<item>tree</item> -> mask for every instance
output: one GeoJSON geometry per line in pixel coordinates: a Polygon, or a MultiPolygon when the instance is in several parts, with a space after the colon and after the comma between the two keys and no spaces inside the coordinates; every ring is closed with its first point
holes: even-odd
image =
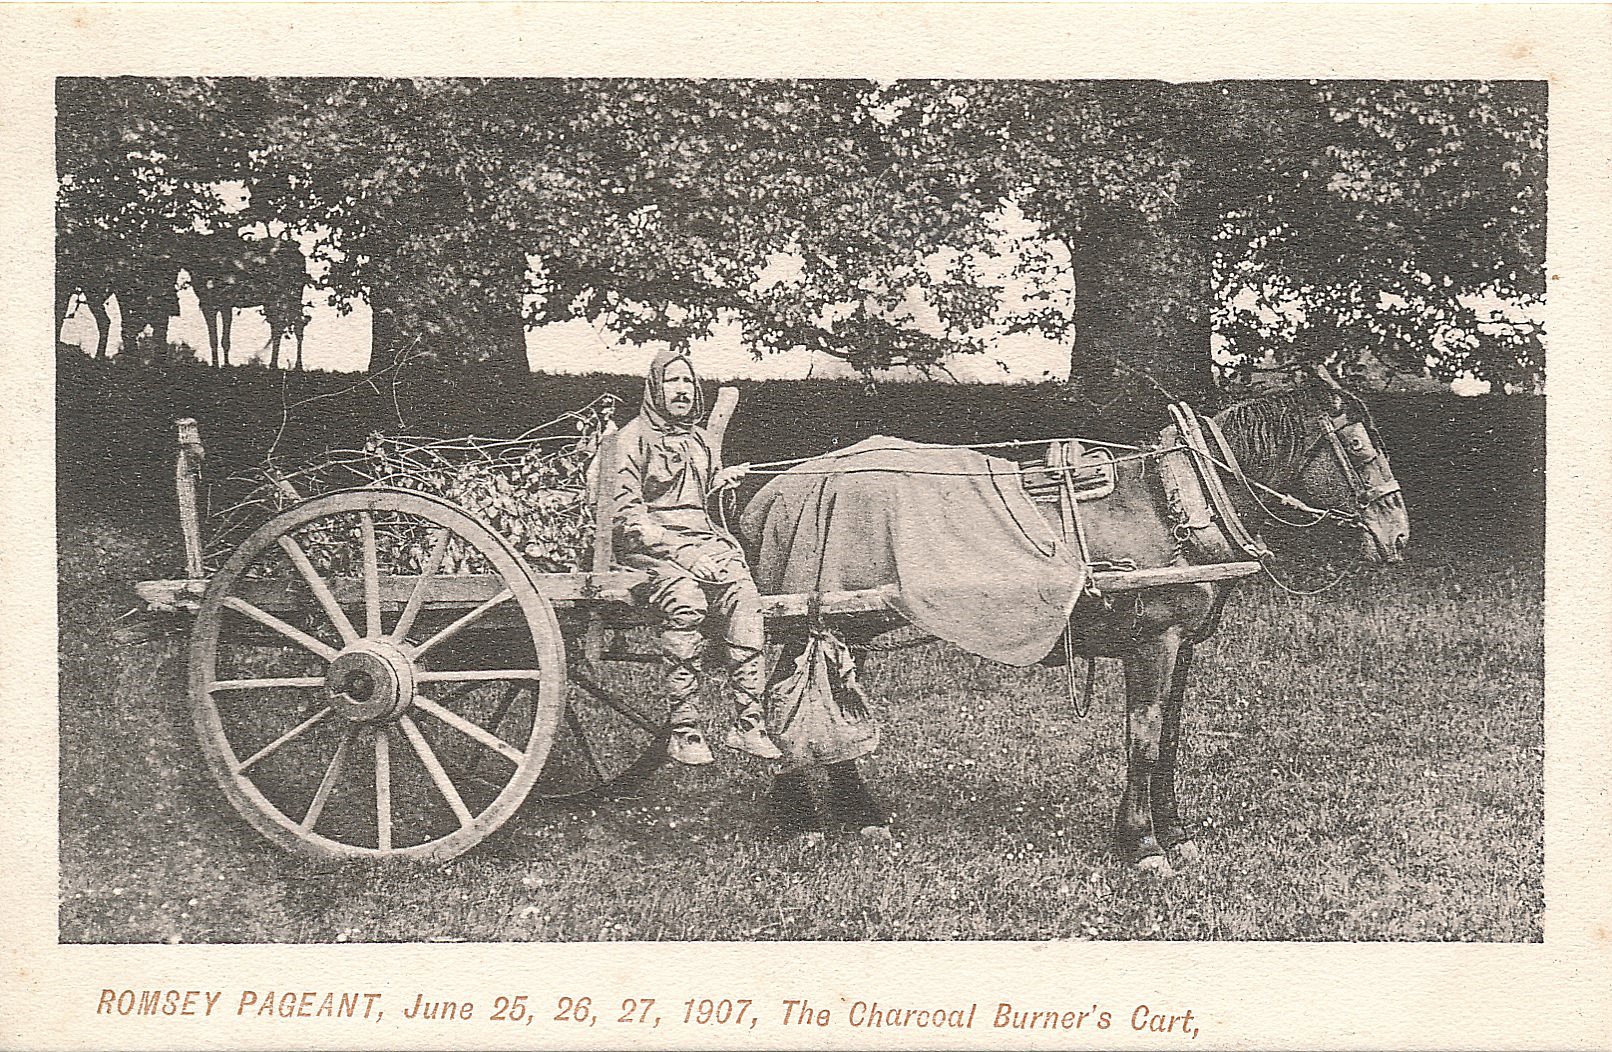
{"type": "Polygon", "coordinates": [[[1314,83],[1307,92],[1325,112],[1331,134],[1313,137],[1299,178],[1232,217],[1229,235],[1248,245],[1240,276],[1245,287],[1256,292],[1241,308],[1227,299],[1223,323],[1244,366],[1269,353],[1311,362],[1335,356],[1351,367],[1370,357],[1398,369],[1448,379],[1467,373],[1492,382],[1531,386],[1543,377],[1543,350],[1536,324],[1486,318],[1485,301],[1536,307],[1544,297],[1546,92],[1543,82],[1314,83]]]}
{"type": "Polygon", "coordinates": [[[1208,402],[1213,396],[1212,337],[1219,332],[1231,374],[1244,374],[1258,362],[1339,359],[1351,365],[1367,354],[1419,372],[1429,356],[1442,376],[1467,369],[1490,376],[1538,367],[1537,335],[1476,341],[1472,297],[1524,298],[1537,295],[1543,244],[1543,92],[1522,84],[1149,83],[967,81],[893,85],[888,91],[911,164],[938,165],[979,186],[978,196],[1011,198],[1066,250],[1078,304],[1073,314],[1037,310],[1020,322],[1072,344],[1070,380],[1090,398],[1105,401],[1147,387],[1208,402]]]}
{"type": "Polygon", "coordinates": [[[116,294],[123,321],[124,351],[133,350],[138,328],[149,322],[162,341],[170,312],[177,309],[175,277],[178,242],[183,233],[214,220],[224,208],[210,175],[236,146],[217,121],[218,113],[192,83],[113,78],[109,79],[62,78],[57,84],[57,298],[62,312],[74,291],[93,297],[116,294]]]}
{"type": "Polygon", "coordinates": [[[969,342],[927,332],[899,309],[913,290],[927,291],[954,324],[967,321],[965,305],[985,302],[967,283],[935,281],[922,264],[955,230],[979,225],[982,203],[956,196],[939,216],[923,192],[935,177],[892,173],[892,157],[867,106],[872,85],[842,81],[351,81],[277,81],[264,147],[255,151],[247,180],[263,210],[321,234],[335,296],[369,298],[376,317],[373,366],[385,366],[405,347],[447,357],[523,361],[524,326],[574,318],[608,322],[628,339],[688,342],[708,334],[719,321],[736,320],[757,352],[803,346],[852,360],[863,367],[932,363],[969,342]],[[785,258],[797,264],[786,281],[766,278],[785,258]]]}
{"type": "Polygon", "coordinates": [[[630,340],[691,342],[734,320],[756,353],[806,346],[870,369],[900,364],[941,367],[949,354],[982,349],[992,324],[1037,330],[1071,344],[1070,380],[1087,399],[1178,396],[1213,401],[1217,347],[1233,376],[1261,363],[1375,357],[1405,368],[1523,378],[1541,368],[1536,334],[1483,325],[1473,301],[1537,296],[1542,289],[1543,92],[1523,84],[1010,82],[290,79],[96,82],[64,152],[63,212],[133,217],[158,227],[270,218],[317,236],[334,302],[370,301],[377,369],[413,353],[523,367],[526,328],[576,317],[608,324],[630,340]],[[1014,308],[978,262],[1003,250],[1000,216],[1017,208],[1038,226],[1039,237],[1019,236],[1018,255],[1046,288],[1073,285],[1076,309],[1014,308]],[[208,188],[233,180],[250,188],[251,213],[225,220],[208,188]]]}
{"type": "Polygon", "coordinates": [[[522,119],[549,96],[538,89],[508,101],[457,80],[271,80],[262,141],[245,173],[255,208],[319,236],[314,255],[329,265],[325,283],[338,306],[367,299],[373,315],[371,368],[385,368],[403,355],[417,354],[525,369],[521,299],[526,255],[507,206],[520,162],[539,162],[541,125],[522,119]]]}

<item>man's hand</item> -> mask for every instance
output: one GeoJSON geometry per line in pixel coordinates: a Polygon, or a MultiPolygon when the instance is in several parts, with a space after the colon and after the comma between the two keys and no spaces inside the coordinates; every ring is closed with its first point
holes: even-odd
{"type": "Polygon", "coordinates": [[[711,492],[716,492],[733,487],[747,477],[750,472],[749,464],[739,464],[723,468],[713,479],[711,485],[711,492]]]}
{"type": "Polygon", "coordinates": [[[701,553],[692,562],[686,565],[686,569],[697,578],[710,582],[720,581],[724,573],[724,566],[709,555],[701,553]]]}

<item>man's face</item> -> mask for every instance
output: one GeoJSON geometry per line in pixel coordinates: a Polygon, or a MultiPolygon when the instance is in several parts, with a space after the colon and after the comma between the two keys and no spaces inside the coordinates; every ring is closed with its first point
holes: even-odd
{"type": "Polygon", "coordinates": [[[696,387],[692,368],[685,359],[677,359],[668,365],[663,375],[663,387],[668,415],[674,419],[685,420],[693,413],[695,405],[696,387]]]}

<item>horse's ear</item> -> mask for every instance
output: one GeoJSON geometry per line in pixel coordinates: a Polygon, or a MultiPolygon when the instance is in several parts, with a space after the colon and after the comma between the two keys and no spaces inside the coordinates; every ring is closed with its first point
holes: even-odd
{"type": "Polygon", "coordinates": [[[1345,398],[1345,390],[1324,364],[1314,364],[1309,371],[1309,375],[1313,377],[1323,393],[1328,396],[1328,401],[1333,412],[1340,412],[1344,408],[1345,398]]]}

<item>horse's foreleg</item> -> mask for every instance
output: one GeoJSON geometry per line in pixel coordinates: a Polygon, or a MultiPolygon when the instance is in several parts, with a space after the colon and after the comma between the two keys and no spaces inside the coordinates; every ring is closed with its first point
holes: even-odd
{"type": "Polygon", "coordinates": [[[1176,788],[1176,767],[1179,747],[1185,695],[1194,651],[1193,643],[1183,642],[1179,648],[1163,709],[1158,762],[1154,769],[1151,787],[1151,802],[1155,836],[1163,848],[1172,855],[1172,862],[1189,863],[1196,860],[1197,850],[1179,815],[1176,788]]]}
{"type": "Polygon", "coordinates": [[[227,368],[230,364],[231,333],[233,318],[233,306],[224,306],[220,312],[221,346],[223,363],[227,368]]]}
{"type": "Polygon", "coordinates": [[[280,330],[271,327],[270,350],[271,355],[269,364],[271,368],[279,368],[280,345],[283,337],[280,330]]]}
{"type": "Polygon", "coordinates": [[[1169,876],[1170,866],[1154,829],[1152,795],[1155,771],[1159,768],[1164,706],[1181,643],[1181,630],[1172,627],[1150,642],[1141,644],[1124,657],[1127,699],[1126,750],[1127,774],[1115,830],[1115,849],[1145,870],[1169,876]]]}

